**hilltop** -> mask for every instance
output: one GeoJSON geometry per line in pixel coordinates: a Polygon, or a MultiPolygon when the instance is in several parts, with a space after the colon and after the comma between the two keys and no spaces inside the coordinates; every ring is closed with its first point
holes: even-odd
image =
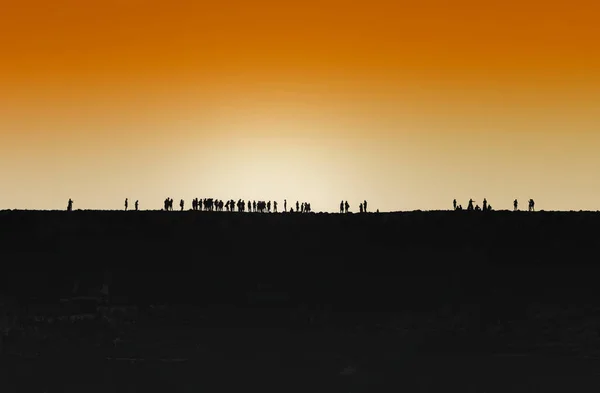
{"type": "Polygon", "coordinates": [[[113,292],[129,298],[184,299],[189,302],[243,302],[245,294],[259,285],[274,292],[286,292],[287,301],[330,301],[350,306],[391,307],[411,299],[425,304],[443,295],[446,299],[474,299],[499,290],[527,296],[585,292],[589,296],[596,292],[595,264],[599,248],[596,232],[600,226],[600,212],[463,212],[447,211],[350,214],[302,213],[260,213],[132,211],[1,211],[0,216],[0,254],[5,271],[11,272],[3,286],[4,290],[44,294],[59,294],[70,288],[72,277],[80,271],[92,276],[106,270],[114,271],[113,292]]]}

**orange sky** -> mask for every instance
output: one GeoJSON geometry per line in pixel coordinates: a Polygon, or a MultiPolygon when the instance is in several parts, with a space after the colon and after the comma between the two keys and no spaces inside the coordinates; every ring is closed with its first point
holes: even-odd
{"type": "Polygon", "coordinates": [[[561,1],[498,2],[429,0],[402,4],[397,1],[231,1],[227,2],[114,0],[58,1],[24,0],[1,6],[0,29],[0,208],[63,209],[68,198],[73,198],[77,209],[121,209],[125,197],[140,200],[141,209],[160,208],[165,197],[184,198],[202,197],[312,201],[313,211],[335,211],[342,197],[357,211],[359,200],[368,199],[373,210],[446,209],[454,197],[465,205],[469,197],[481,201],[485,196],[496,209],[509,208],[514,198],[535,199],[540,210],[597,210],[600,205],[600,23],[600,7],[593,2],[561,1]]]}

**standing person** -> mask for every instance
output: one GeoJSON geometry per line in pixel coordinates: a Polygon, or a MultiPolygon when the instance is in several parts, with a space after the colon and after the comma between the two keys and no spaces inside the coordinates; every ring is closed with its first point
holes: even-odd
{"type": "Polygon", "coordinates": [[[180,201],[180,206],[182,212],[184,209],[184,201],[182,198],[180,201]]]}
{"type": "Polygon", "coordinates": [[[367,202],[365,199],[363,202],[363,207],[365,214],[367,211],[367,202]]]}
{"type": "Polygon", "coordinates": [[[518,209],[518,201],[516,198],[513,203],[514,211],[517,211],[518,209]]]}
{"type": "Polygon", "coordinates": [[[453,201],[453,207],[455,211],[457,208],[457,202],[455,198],[453,201]]]}
{"type": "Polygon", "coordinates": [[[72,199],[69,199],[68,202],[67,211],[72,211],[73,203],[72,199]]]}
{"type": "Polygon", "coordinates": [[[125,209],[126,212],[128,208],[128,198],[126,198],[125,201],[124,205],[125,209]]]}
{"type": "Polygon", "coordinates": [[[284,199],[284,212],[287,212],[287,201],[288,200],[284,199]]]}
{"type": "Polygon", "coordinates": [[[135,203],[135,210],[138,211],[139,207],[139,200],[136,200],[135,203]]]}

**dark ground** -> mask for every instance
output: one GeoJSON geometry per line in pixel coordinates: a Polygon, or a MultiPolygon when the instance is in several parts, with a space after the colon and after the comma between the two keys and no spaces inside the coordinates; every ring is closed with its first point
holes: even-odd
{"type": "Polygon", "coordinates": [[[136,391],[228,391],[255,388],[265,391],[333,392],[422,391],[506,392],[511,391],[600,391],[600,324],[600,296],[598,264],[600,213],[578,212],[420,212],[377,214],[270,214],[183,212],[68,212],[1,211],[0,216],[0,258],[4,269],[0,291],[15,302],[24,323],[9,332],[0,366],[1,392],[136,391]],[[137,310],[107,321],[58,321],[68,311],[58,306],[60,297],[70,296],[74,277],[81,278],[83,292],[100,288],[106,270],[112,272],[111,303],[137,305],[137,310]],[[44,314],[45,320],[32,322],[30,318],[44,314]]]}

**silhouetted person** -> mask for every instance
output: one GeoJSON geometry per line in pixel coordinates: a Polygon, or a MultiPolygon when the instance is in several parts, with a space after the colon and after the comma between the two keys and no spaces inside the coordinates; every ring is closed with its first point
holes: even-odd
{"type": "Polygon", "coordinates": [[[484,197],[483,204],[483,211],[487,211],[487,201],[484,197]]]}
{"type": "Polygon", "coordinates": [[[299,212],[300,210],[300,206],[298,200],[296,203],[296,212],[299,212]]]}
{"type": "Polygon", "coordinates": [[[518,201],[516,198],[513,203],[514,211],[518,211],[518,201]]]}
{"type": "Polygon", "coordinates": [[[139,209],[139,200],[136,200],[135,203],[135,211],[138,211],[139,209]]]}
{"type": "Polygon", "coordinates": [[[348,213],[349,212],[349,208],[350,206],[348,202],[349,201],[345,201],[345,213],[348,213]]]}
{"type": "Polygon", "coordinates": [[[491,204],[487,206],[489,207],[488,208],[487,207],[488,211],[492,211],[493,210],[491,204]]]}
{"type": "Polygon", "coordinates": [[[182,212],[184,209],[184,201],[182,198],[180,201],[180,206],[182,212]]]}
{"type": "Polygon", "coordinates": [[[73,202],[70,198],[68,201],[67,211],[72,211],[73,203],[73,202]]]}
{"type": "Polygon", "coordinates": [[[359,206],[359,212],[362,213],[363,213],[363,203],[360,203],[359,206]]]}
{"type": "Polygon", "coordinates": [[[287,201],[288,200],[284,199],[284,212],[287,212],[287,201]]]}
{"type": "Polygon", "coordinates": [[[273,202],[274,212],[277,213],[277,209],[278,205],[277,201],[275,201],[273,202]]]}
{"type": "Polygon", "coordinates": [[[467,210],[472,211],[474,209],[473,205],[473,201],[474,200],[470,199],[468,205],[467,210]]]}
{"type": "Polygon", "coordinates": [[[455,198],[453,201],[453,206],[454,210],[457,210],[457,202],[455,198]]]}
{"type": "Polygon", "coordinates": [[[344,213],[344,202],[343,199],[340,203],[340,213],[344,213]]]}
{"type": "Polygon", "coordinates": [[[126,212],[128,208],[128,198],[126,198],[125,201],[124,205],[125,209],[126,212]]]}
{"type": "Polygon", "coordinates": [[[529,202],[529,211],[535,211],[534,204],[535,206],[535,203],[533,199],[530,199],[529,202]]]}
{"type": "Polygon", "coordinates": [[[363,202],[363,209],[366,214],[367,211],[367,202],[365,199],[363,202]]]}
{"type": "Polygon", "coordinates": [[[480,205],[476,205],[475,207],[475,211],[479,211],[482,209],[478,206],[480,205]]]}

